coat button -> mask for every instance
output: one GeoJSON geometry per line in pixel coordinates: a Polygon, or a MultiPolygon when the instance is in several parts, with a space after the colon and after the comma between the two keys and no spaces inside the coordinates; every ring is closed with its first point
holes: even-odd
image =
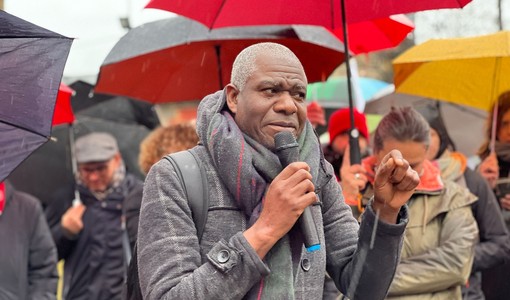
{"type": "Polygon", "coordinates": [[[310,270],[311,266],[310,260],[308,258],[304,258],[301,262],[301,266],[304,271],[307,272],[310,270]]]}
{"type": "Polygon", "coordinates": [[[229,251],[225,250],[220,250],[217,255],[217,259],[219,263],[225,263],[230,259],[230,255],[229,251]]]}

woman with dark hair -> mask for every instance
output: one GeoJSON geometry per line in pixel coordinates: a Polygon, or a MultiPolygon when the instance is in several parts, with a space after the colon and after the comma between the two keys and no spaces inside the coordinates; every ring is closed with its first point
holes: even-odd
{"type": "Polygon", "coordinates": [[[427,158],[435,163],[440,168],[442,179],[446,181],[452,181],[466,188],[479,199],[470,206],[479,228],[479,241],[475,247],[475,256],[471,273],[468,284],[463,286],[463,299],[485,299],[482,289],[482,271],[504,263],[510,255],[510,239],[500,210],[493,192],[482,176],[467,167],[467,159],[462,153],[456,152],[445,126],[439,108],[432,105],[417,108],[430,125],[431,142],[428,152],[427,158]]]}
{"type": "MultiPolygon", "coordinates": [[[[494,123],[494,114],[490,114],[487,122],[485,140],[478,152],[482,161],[477,168],[478,172],[485,178],[494,191],[506,224],[507,228],[510,228],[510,189],[506,188],[510,186],[509,179],[510,167],[510,91],[506,91],[499,96],[496,105],[492,111],[496,110],[496,119],[494,123]],[[493,137],[495,141],[491,146],[493,137]]],[[[482,287],[487,299],[507,299],[510,292],[510,287],[508,284],[508,278],[510,278],[510,255],[505,254],[505,263],[499,265],[484,272],[483,275],[482,287]]]]}
{"type": "Polygon", "coordinates": [[[410,222],[406,230],[401,258],[388,294],[388,299],[461,299],[461,286],[465,284],[469,276],[474,255],[473,251],[478,235],[477,226],[469,206],[477,199],[465,189],[451,182],[443,182],[439,175],[439,169],[426,158],[430,142],[430,129],[428,123],[417,111],[410,107],[392,108],[392,109],[381,121],[375,132],[373,149],[375,154],[363,160],[362,164],[366,171],[368,182],[363,192],[364,199],[369,199],[374,192],[373,175],[381,160],[382,154],[393,149],[399,150],[410,165],[420,176],[420,183],[408,203],[410,212],[410,222]]]}

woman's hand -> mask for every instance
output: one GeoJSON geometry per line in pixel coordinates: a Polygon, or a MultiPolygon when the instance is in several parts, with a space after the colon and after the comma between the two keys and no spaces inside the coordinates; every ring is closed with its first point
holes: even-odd
{"type": "Polygon", "coordinates": [[[497,157],[495,152],[492,152],[490,155],[483,160],[479,167],[479,172],[487,181],[493,190],[496,187],[497,181],[499,177],[499,167],[497,157]]]}

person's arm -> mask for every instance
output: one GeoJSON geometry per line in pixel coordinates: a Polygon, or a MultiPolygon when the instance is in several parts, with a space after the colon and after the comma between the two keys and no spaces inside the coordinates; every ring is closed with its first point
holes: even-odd
{"type": "Polygon", "coordinates": [[[58,275],[56,267],[57,263],[57,251],[54,243],[51,237],[50,231],[39,203],[35,203],[34,220],[30,242],[28,274],[29,294],[29,299],[56,299],[57,284],[58,280],[58,275]]]}
{"type": "Polygon", "coordinates": [[[464,174],[467,185],[471,192],[477,196],[479,200],[472,205],[473,214],[478,225],[480,240],[475,247],[475,256],[473,266],[472,273],[491,268],[510,260],[510,237],[507,229],[500,209],[495,196],[488,184],[479,174],[471,170],[467,169],[464,174]]]}
{"type": "Polygon", "coordinates": [[[145,300],[158,299],[224,299],[227,294],[229,298],[241,298],[264,276],[268,274],[269,270],[249,244],[241,231],[233,236],[228,240],[220,240],[215,243],[202,264],[198,238],[186,195],[170,163],[164,159],[152,166],[145,182],[138,232],[138,269],[142,293],[145,300]]]}
{"type": "Polygon", "coordinates": [[[65,233],[61,225],[62,217],[72,205],[73,190],[69,187],[63,187],[51,195],[52,202],[48,203],[45,209],[45,216],[54,242],[57,248],[58,255],[58,259],[66,259],[73,250],[76,243],[75,239],[68,237],[65,233]]]}
{"type": "Polygon", "coordinates": [[[406,206],[402,207],[399,215],[397,224],[389,224],[377,219],[372,208],[371,201],[362,217],[361,226],[354,218],[350,208],[344,203],[341,189],[336,180],[332,179],[323,188],[323,216],[327,255],[327,270],[333,280],[340,291],[351,299],[383,299],[386,295],[398,262],[404,232],[408,219],[406,206]]]}
{"type": "Polygon", "coordinates": [[[474,246],[477,240],[478,231],[477,226],[469,206],[464,206],[450,211],[445,215],[442,224],[442,229],[440,233],[438,247],[417,255],[402,260],[399,264],[393,281],[390,288],[389,295],[393,296],[426,293],[431,293],[444,290],[456,285],[462,285],[466,283],[469,276],[474,255],[474,246]]]}

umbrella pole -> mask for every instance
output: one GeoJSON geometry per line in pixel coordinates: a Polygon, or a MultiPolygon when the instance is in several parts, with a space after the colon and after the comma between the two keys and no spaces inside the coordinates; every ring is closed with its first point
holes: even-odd
{"type": "Polygon", "coordinates": [[[345,51],[345,60],[347,76],[347,84],[349,107],[350,117],[350,121],[351,127],[349,133],[350,159],[351,164],[357,164],[361,163],[361,156],[359,142],[359,131],[356,129],[354,119],[354,114],[353,110],[354,108],[352,90],[351,79],[350,56],[349,58],[348,34],[346,17],[345,6],[345,0],[340,0],[341,4],[342,23],[345,51]]]}
{"type": "Polygon", "coordinates": [[[215,49],[216,51],[218,68],[219,84],[219,88],[221,91],[224,87],[223,84],[222,71],[221,56],[220,58],[221,53],[221,49],[220,45],[215,45],[215,49]]]}
{"type": "MultiPolygon", "coordinates": [[[[77,171],[77,163],[75,155],[74,140],[74,128],[72,123],[70,123],[69,126],[69,140],[72,171],[75,181],[77,177],[78,176],[77,171]]],[[[73,206],[77,206],[75,205],[81,204],[81,200],[79,192],[75,183],[74,188],[74,193],[75,197],[73,201],[73,206]]]]}

